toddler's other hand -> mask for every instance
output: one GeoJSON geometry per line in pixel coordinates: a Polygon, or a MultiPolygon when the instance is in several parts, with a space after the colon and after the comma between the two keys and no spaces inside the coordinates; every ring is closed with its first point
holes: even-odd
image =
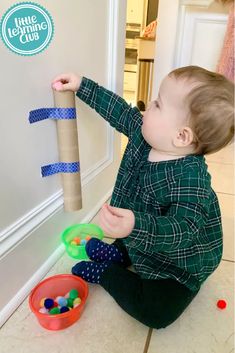
{"type": "Polygon", "coordinates": [[[132,231],[134,227],[135,222],[135,218],[134,213],[130,210],[121,208],[117,208],[109,205],[108,204],[104,204],[101,209],[99,216],[100,224],[100,226],[107,235],[113,238],[123,238],[128,236],[132,231]]]}
{"type": "Polygon", "coordinates": [[[67,74],[62,74],[55,77],[51,84],[52,88],[56,90],[57,91],[65,91],[70,90],[75,92],[79,89],[82,79],[82,77],[77,75],[73,73],[65,73],[67,74]]]}

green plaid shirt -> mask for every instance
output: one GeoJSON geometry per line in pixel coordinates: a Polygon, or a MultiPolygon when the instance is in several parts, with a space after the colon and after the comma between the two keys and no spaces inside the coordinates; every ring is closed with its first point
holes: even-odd
{"type": "Polygon", "coordinates": [[[217,197],[211,186],[211,178],[208,172],[204,157],[200,155],[191,155],[175,160],[156,162],[147,161],[151,147],[143,138],[141,131],[142,119],[138,108],[129,106],[122,98],[84,77],[76,95],[94,109],[117,130],[127,136],[129,140],[119,170],[111,201],[111,205],[132,210],[135,216],[135,225],[131,234],[122,240],[126,247],[136,272],[144,279],[163,279],[170,278],[178,281],[194,291],[199,289],[201,284],[217,267],[222,257],[222,231],[220,210],[217,197]]]}

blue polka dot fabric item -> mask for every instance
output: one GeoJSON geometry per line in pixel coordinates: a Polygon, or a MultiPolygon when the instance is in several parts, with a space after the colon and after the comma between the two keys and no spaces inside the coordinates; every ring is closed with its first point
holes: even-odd
{"type": "Polygon", "coordinates": [[[66,163],[64,162],[59,162],[57,163],[51,164],[41,167],[41,173],[42,177],[44,177],[59,173],[76,173],[80,171],[80,166],[79,162],[66,163]]]}
{"type": "Polygon", "coordinates": [[[54,120],[63,119],[76,119],[76,108],[41,108],[34,110],[30,111],[29,116],[29,120],[30,124],[47,119],[56,119],[54,120]]]}

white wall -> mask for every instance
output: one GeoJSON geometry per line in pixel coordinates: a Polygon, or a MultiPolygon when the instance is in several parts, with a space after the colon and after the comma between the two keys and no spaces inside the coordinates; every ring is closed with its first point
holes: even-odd
{"type": "MultiPolygon", "coordinates": [[[[58,161],[57,143],[55,122],[48,120],[31,125],[27,122],[29,111],[37,108],[54,106],[50,83],[54,76],[62,72],[72,71],[89,77],[122,95],[122,88],[124,64],[125,14],[125,3],[119,4],[118,0],[71,0],[67,1],[63,0],[38,0],[37,3],[45,7],[50,13],[54,21],[55,29],[54,37],[48,48],[38,55],[30,57],[19,56],[9,51],[1,41],[0,46],[1,80],[0,91],[1,98],[0,111],[0,148],[1,152],[0,195],[0,278],[4,285],[0,295],[0,313],[6,318],[27,292],[35,281],[39,280],[61,253],[61,249],[52,255],[60,244],[60,234],[66,226],[90,219],[109,195],[112,189],[119,163],[120,138],[100,117],[77,99],[78,130],[83,192],[83,207],[81,211],[68,214],[64,213],[62,206],[63,201],[59,175],[41,179],[40,166],[58,161]],[[36,277],[32,276],[43,266],[36,277]]],[[[1,0],[0,13],[3,14],[15,1],[1,0]]]]}

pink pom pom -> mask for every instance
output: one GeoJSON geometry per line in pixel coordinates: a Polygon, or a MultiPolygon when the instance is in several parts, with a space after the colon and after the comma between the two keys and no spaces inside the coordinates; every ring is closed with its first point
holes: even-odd
{"type": "Polygon", "coordinates": [[[58,91],[60,91],[62,88],[63,84],[59,81],[58,81],[53,84],[53,88],[58,91]]]}

